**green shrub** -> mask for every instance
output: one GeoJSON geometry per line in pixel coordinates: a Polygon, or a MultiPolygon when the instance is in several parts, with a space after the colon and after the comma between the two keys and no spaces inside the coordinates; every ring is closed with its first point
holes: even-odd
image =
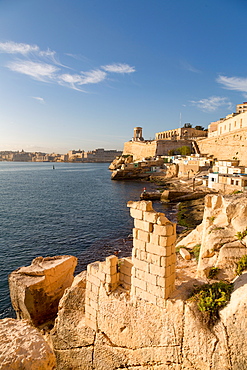
{"type": "Polygon", "coordinates": [[[197,261],[199,260],[199,256],[200,252],[201,244],[198,244],[196,245],[192,248],[191,253],[196,259],[197,261]]]}
{"type": "Polygon", "coordinates": [[[243,274],[241,273],[245,270],[247,270],[247,255],[245,255],[241,257],[237,264],[237,265],[236,271],[237,275],[243,274]]]}
{"type": "Polygon", "coordinates": [[[208,274],[209,279],[213,279],[215,277],[219,270],[220,269],[216,267],[212,267],[209,272],[209,276],[208,274]]]}
{"type": "Polygon", "coordinates": [[[237,232],[237,234],[235,235],[237,238],[238,239],[241,241],[246,235],[247,237],[247,229],[242,232],[237,232]]]}
{"type": "Polygon", "coordinates": [[[201,312],[207,316],[207,322],[213,324],[219,317],[219,310],[225,306],[230,299],[231,293],[234,285],[224,282],[220,281],[212,284],[205,284],[199,287],[196,287],[189,300],[196,301],[198,308],[201,312]]]}

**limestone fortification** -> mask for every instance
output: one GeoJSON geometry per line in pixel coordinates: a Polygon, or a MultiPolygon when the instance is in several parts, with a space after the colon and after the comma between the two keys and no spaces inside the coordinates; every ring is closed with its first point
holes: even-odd
{"type": "MultiPolygon", "coordinates": [[[[130,212],[134,220],[132,257],[120,259],[115,255],[88,265],[87,272],[82,272],[74,278],[71,286],[66,289],[60,301],[55,325],[50,334],[50,341],[57,360],[57,370],[67,369],[118,370],[125,368],[131,370],[243,370],[247,369],[246,340],[247,318],[247,272],[234,278],[234,287],[229,304],[220,311],[220,318],[212,325],[207,325],[195,302],[188,300],[195,284],[199,285],[208,281],[205,274],[198,276],[202,261],[206,258],[212,259],[211,250],[208,245],[209,241],[205,239],[205,250],[202,246],[198,267],[195,259],[187,259],[188,254],[184,254],[184,258],[175,254],[176,225],[170,222],[163,214],[154,211],[151,202],[129,202],[130,212]]],[[[208,195],[203,223],[214,223],[216,228],[230,229],[232,233],[245,230],[247,203],[239,196],[234,197],[232,206],[230,198],[208,195]]],[[[220,266],[229,279],[229,265],[233,272],[237,260],[234,256],[237,249],[230,248],[224,256],[226,262],[220,266]]],[[[198,241],[195,236],[191,237],[191,247],[198,241]]],[[[204,236],[204,226],[196,231],[204,236]]],[[[220,243],[228,241],[229,233],[220,243]]],[[[186,248],[190,245],[184,239],[183,244],[186,248]]],[[[239,251],[242,247],[246,246],[238,246],[239,251]]]]}

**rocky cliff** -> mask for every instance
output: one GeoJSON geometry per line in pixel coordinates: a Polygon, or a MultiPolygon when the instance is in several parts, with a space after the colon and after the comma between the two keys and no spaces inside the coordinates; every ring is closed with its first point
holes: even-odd
{"type": "Polygon", "coordinates": [[[175,253],[175,226],[164,215],[153,210],[151,202],[129,202],[131,215],[134,219],[132,258],[118,259],[116,255],[108,257],[102,262],[97,261],[87,266],[87,272],[83,272],[75,277],[71,286],[66,289],[59,303],[57,318],[50,335],[50,339],[57,361],[57,370],[63,369],[118,370],[123,369],[138,370],[245,370],[247,366],[246,336],[247,324],[247,272],[237,277],[235,271],[236,262],[246,249],[245,244],[235,248],[226,244],[234,242],[234,234],[239,231],[243,233],[246,229],[246,218],[245,197],[240,195],[233,198],[207,195],[203,223],[187,239],[180,242],[180,246],[193,246],[200,239],[202,246],[198,264],[194,257],[188,260],[175,253]],[[199,286],[205,283],[216,282],[207,278],[207,274],[201,273],[213,262],[224,260],[219,258],[224,248],[228,251],[224,258],[227,263],[221,265],[221,273],[226,275],[228,279],[233,278],[233,289],[228,304],[221,309],[217,318],[211,322],[205,319],[204,313],[199,311],[196,302],[189,299],[195,285],[199,286]],[[221,230],[225,230],[225,234],[213,234],[221,230]],[[202,268],[205,259],[211,262],[202,268]],[[215,242],[221,236],[221,242],[215,242]],[[234,254],[242,248],[241,253],[234,254]]]}

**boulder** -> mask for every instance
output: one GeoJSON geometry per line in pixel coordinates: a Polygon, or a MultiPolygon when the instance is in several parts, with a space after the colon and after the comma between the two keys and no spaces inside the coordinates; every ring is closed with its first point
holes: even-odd
{"type": "Polygon", "coordinates": [[[59,301],[63,294],[65,289],[71,286],[74,278],[73,275],[77,262],[77,258],[72,256],[57,256],[55,257],[38,257],[33,260],[31,265],[26,267],[22,267],[16,270],[9,275],[9,284],[11,301],[14,309],[15,309],[18,319],[25,319],[35,326],[39,326],[55,318],[58,308],[59,301]]]}
{"type": "Polygon", "coordinates": [[[42,336],[39,331],[24,320],[18,320],[7,318],[0,321],[0,369],[5,370],[9,369],[14,370],[18,370],[22,369],[29,370],[48,370],[56,368],[56,361],[54,353],[42,336]]]}

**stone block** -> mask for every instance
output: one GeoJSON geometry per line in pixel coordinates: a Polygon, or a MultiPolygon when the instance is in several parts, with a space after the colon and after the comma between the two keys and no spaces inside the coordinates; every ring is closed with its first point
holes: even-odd
{"type": "Polygon", "coordinates": [[[142,230],[148,232],[152,232],[153,230],[153,224],[149,222],[137,219],[135,219],[134,222],[134,227],[140,230],[142,230]]]}
{"type": "Polygon", "coordinates": [[[156,282],[157,280],[157,285],[163,288],[165,288],[166,284],[166,278],[164,277],[157,276],[156,282]]]}
{"type": "Polygon", "coordinates": [[[112,255],[108,257],[106,257],[106,261],[104,262],[106,262],[106,266],[113,266],[117,265],[118,261],[118,257],[113,255],[112,255]]]}
{"type": "Polygon", "coordinates": [[[170,223],[166,216],[164,214],[160,213],[159,214],[157,218],[157,225],[165,225],[170,223]]]}
{"type": "Polygon", "coordinates": [[[125,275],[124,274],[123,279],[124,283],[128,285],[131,285],[131,276],[125,275]]]}
{"type": "Polygon", "coordinates": [[[140,260],[141,259],[140,254],[141,256],[141,250],[137,248],[133,247],[132,250],[132,259],[135,258],[139,259],[140,260]]]}
{"type": "Polygon", "coordinates": [[[128,259],[122,259],[120,262],[120,272],[126,275],[132,276],[131,275],[131,269],[132,271],[133,264],[132,260],[128,259]]]}
{"type": "Polygon", "coordinates": [[[149,268],[150,270],[149,272],[154,275],[161,276],[159,277],[163,277],[165,276],[165,272],[166,268],[164,267],[162,267],[150,264],[149,268]]]}
{"type": "Polygon", "coordinates": [[[134,271],[133,277],[135,277],[141,280],[145,280],[146,275],[147,273],[142,270],[138,269],[135,268],[134,271]]]}
{"type": "Polygon", "coordinates": [[[169,246],[173,246],[176,241],[176,235],[174,234],[175,235],[168,236],[164,236],[160,235],[158,239],[158,243],[159,245],[164,247],[169,246]]]}
{"type": "Polygon", "coordinates": [[[179,251],[180,254],[182,258],[186,260],[190,260],[191,259],[191,255],[189,251],[184,248],[180,248],[179,251]]]}
{"type": "Polygon", "coordinates": [[[91,289],[92,292],[97,296],[98,296],[99,290],[99,286],[92,284],[91,289]]]}
{"type": "Polygon", "coordinates": [[[159,238],[160,236],[156,234],[152,233],[150,235],[150,243],[152,244],[159,245],[159,238]]]}
{"type": "Polygon", "coordinates": [[[85,309],[86,317],[88,312],[92,317],[96,318],[97,314],[97,309],[95,309],[91,306],[87,305],[85,305],[85,309]]]}
{"type": "Polygon", "coordinates": [[[138,240],[140,240],[145,242],[149,242],[150,240],[150,233],[142,230],[138,230],[137,236],[138,234],[138,240]]]}
{"type": "Polygon", "coordinates": [[[170,224],[162,226],[163,225],[156,225],[155,223],[154,228],[154,234],[156,234],[164,236],[170,236],[174,234],[173,230],[173,226],[170,224]]]}
{"type": "Polygon", "coordinates": [[[147,253],[146,259],[147,261],[148,262],[152,264],[154,264],[158,266],[161,266],[161,257],[159,255],[151,253],[147,253]]]}
{"type": "Polygon", "coordinates": [[[133,246],[138,249],[144,251],[146,251],[146,242],[142,240],[134,239],[133,242],[133,246]]]}
{"type": "Polygon", "coordinates": [[[130,211],[131,218],[132,216],[135,219],[143,220],[143,212],[142,210],[136,209],[131,208],[130,211]]]}
{"type": "Polygon", "coordinates": [[[160,256],[165,256],[166,254],[166,250],[165,248],[154,244],[148,243],[146,243],[146,251],[153,254],[160,256]]]}
{"type": "Polygon", "coordinates": [[[171,273],[171,266],[167,266],[165,270],[165,277],[167,277],[165,278],[170,277],[171,273]]]}
{"type": "Polygon", "coordinates": [[[151,223],[155,223],[157,222],[158,214],[157,212],[144,212],[143,215],[143,220],[151,223]]]}
{"type": "Polygon", "coordinates": [[[90,274],[88,274],[87,277],[87,281],[91,282],[92,284],[98,286],[99,288],[100,284],[100,279],[97,277],[90,274]]]}
{"type": "Polygon", "coordinates": [[[149,272],[149,266],[148,262],[139,260],[140,259],[134,258],[133,259],[133,263],[134,267],[135,267],[143,271],[148,272],[149,272]]]}
{"type": "Polygon", "coordinates": [[[148,283],[147,284],[147,292],[156,296],[157,297],[161,298],[165,298],[165,288],[162,288],[159,286],[148,283]]]}
{"type": "Polygon", "coordinates": [[[147,252],[141,251],[140,252],[140,259],[146,261],[147,261],[147,252]]]}
{"type": "Polygon", "coordinates": [[[137,239],[138,237],[137,232],[138,234],[138,229],[134,228],[132,230],[132,234],[134,239],[137,239]]]}
{"type": "Polygon", "coordinates": [[[157,284],[157,276],[149,273],[145,273],[145,281],[148,283],[155,285],[157,284]]]}
{"type": "Polygon", "coordinates": [[[166,256],[168,257],[161,257],[161,261],[160,266],[166,267],[171,266],[172,262],[172,260],[171,256],[166,256]]]}
{"type": "Polygon", "coordinates": [[[97,325],[96,321],[90,320],[90,319],[86,317],[85,320],[85,325],[96,331],[97,331],[97,325]]]}
{"type": "Polygon", "coordinates": [[[137,287],[145,291],[146,291],[147,285],[148,284],[144,281],[140,279],[133,277],[132,278],[131,282],[133,286],[137,287]]]}
{"type": "Polygon", "coordinates": [[[140,201],[136,202],[130,201],[127,203],[127,207],[137,209],[144,211],[154,211],[152,206],[152,202],[150,201],[140,201]]]}
{"type": "Polygon", "coordinates": [[[86,298],[87,298],[97,301],[98,299],[98,294],[95,294],[94,292],[86,290],[86,298]]]}

